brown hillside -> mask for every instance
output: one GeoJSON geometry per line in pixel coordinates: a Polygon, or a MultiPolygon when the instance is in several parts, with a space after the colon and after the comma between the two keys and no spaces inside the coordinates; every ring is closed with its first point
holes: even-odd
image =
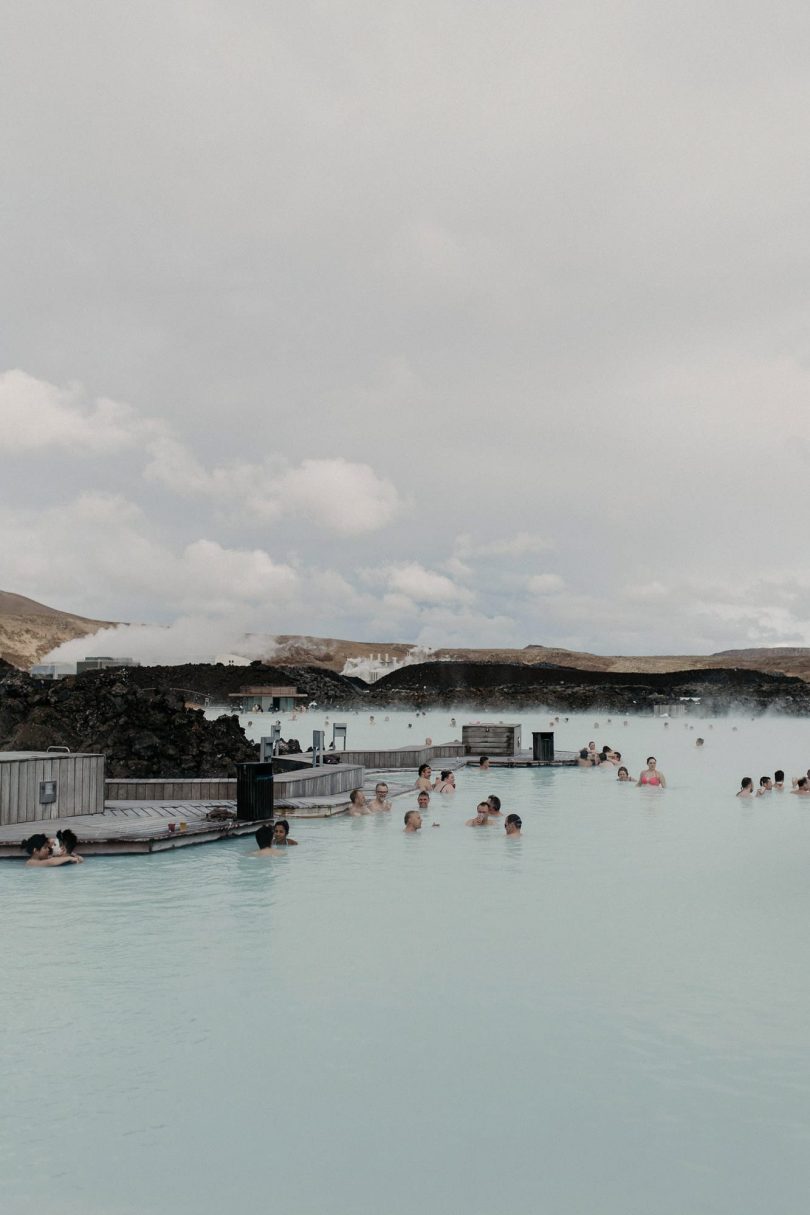
{"type": "MultiPolygon", "coordinates": [[[[711,655],[627,656],[605,656],[538,645],[529,645],[521,649],[440,648],[430,654],[431,659],[461,662],[552,664],[589,671],[644,673],[663,673],[694,669],[740,668],[797,676],[810,682],[810,649],[801,647],[734,649],[711,655]]],[[[63,612],[14,593],[0,591],[0,657],[16,666],[25,668],[40,660],[52,649],[63,642],[91,634],[111,623],[63,612]]],[[[400,642],[361,642],[344,639],[288,635],[267,636],[267,657],[289,665],[316,665],[341,673],[348,658],[369,657],[382,654],[401,661],[414,647],[400,642]]]]}
{"type": "MultiPolygon", "coordinates": [[[[546,663],[584,670],[609,672],[660,673],[699,669],[747,669],[797,676],[810,681],[810,649],[801,647],[759,648],[733,650],[711,655],[627,656],[605,656],[538,645],[530,645],[521,649],[439,648],[431,654],[431,659],[465,662],[522,663],[527,664],[546,663]]],[[[276,638],[279,648],[274,655],[275,659],[290,663],[322,665],[340,673],[348,658],[387,654],[393,658],[403,658],[411,651],[412,646],[390,642],[358,642],[342,639],[280,635],[276,638]]]]}
{"type": "Polygon", "coordinates": [[[37,662],[56,646],[77,637],[90,635],[111,622],[90,619],[57,610],[17,594],[0,591],[0,656],[16,667],[26,668],[37,662]]]}

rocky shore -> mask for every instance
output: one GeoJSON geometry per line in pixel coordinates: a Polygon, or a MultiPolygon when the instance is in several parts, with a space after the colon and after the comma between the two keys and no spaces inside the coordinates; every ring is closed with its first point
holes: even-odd
{"type": "Polygon", "coordinates": [[[107,777],[210,777],[235,775],[235,763],[258,759],[257,748],[247,740],[236,718],[228,717],[207,721],[202,711],[188,710],[182,694],[166,690],[141,688],[131,679],[131,669],[125,668],[42,684],[18,672],[0,671],[0,750],[44,750],[51,746],[65,746],[76,752],[105,753],[107,777]]]}

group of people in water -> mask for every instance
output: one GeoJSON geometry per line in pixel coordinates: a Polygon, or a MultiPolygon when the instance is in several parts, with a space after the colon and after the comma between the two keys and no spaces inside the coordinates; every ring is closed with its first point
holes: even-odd
{"type": "MultiPolygon", "coordinates": [[[[446,768],[434,780],[430,764],[424,762],[419,768],[414,787],[417,793],[417,808],[410,808],[404,814],[404,834],[416,834],[423,828],[424,816],[429,812],[432,794],[453,795],[456,791],[455,774],[446,768]]],[[[523,819],[516,813],[503,814],[499,796],[492,794],[478,805],[475,816],[465,821],[466,826],[475,828],[503,824],[505,835],[511,838],[521,837],[523,819]]],[[[376,782],[373,798],[368,799],[363,788],[354,788],[349,795],[349,815],[353,817],[388,813],[392,811],[388,784],[383,780],[376,782]]],[[[286,820],[279,820],[274,824],[261,826],[256,834],[257,849],[250,855],[258,857],[279,855],[281,848],[297,842],[289,838],[289,826],[286,820]]],[[[479,762],[480,770],[486,770],[490,767],[488,757],[482,756],[479,762]]],[[[432,826],[437,829],[441,824],[434,819],[432,826]]]]}
{"type": "MultiPolygon", "coordinates": [[[[577,762],[579,767],[584,768],[596,767],[616,771],[617,781],[633,783],[639,786],[666,788],[666,781],[662,772],[658,769],[656,757],[650,756],[646,760],[647,767],[641,771],[638,779],[630,775],[628,768],[622,764],[622,754],[606,744],[598,751],[593,740],[579,751],[577,762]]],[[[703,739],[697,741],[702,744],[703,739]]]]}
{"type": "MultiPolygon", "coordinates": [[[[755,790],[753,779],[747,776],[742,778],[741,786],[736,795],[743,798],[763,796],[773,792],[783,792],[785,788],[785,774],[783,770],[775,770],[773,777],[766,775],[760,776],[759,783],[755,790]]],[[[790,794],[810,796],[810,768],[805,775],[792,778],[790,794]]]]}

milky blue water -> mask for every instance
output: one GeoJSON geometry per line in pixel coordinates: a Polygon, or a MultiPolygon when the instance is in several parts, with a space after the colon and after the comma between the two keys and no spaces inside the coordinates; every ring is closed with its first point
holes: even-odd
{"type": "MultiPolygon", "coordinates": [[[[606,741],[623,752],[634,775],[653,752],[671,787],[664,792],[618,784],[608,772],[567,770],[462,771],[456,798],[440,800],[439,828],[403,835],[400,802],[392,815],[295,824],[300,847],[270,861],[249,860],[244,839],[144,858],[90,858],[83,866],[47,872],[0,863],[3,957],[0,987],[0,1207],[9,1215],[254,1215],[409,1215],[413,1213],[597,1215],[795,1215],[806,1208],[810,1152],[810,804],[785,792],[745,803],[734,797],[740,778],[786,768],[789,777],[810,767],[810,729],[796,721],[662,723],[650,719],[611,723],[588,716],[558,727],[559,747],[606,741]],[[524,837],[507,841],[500,826],[473,831],[462,824],[489,791],[524,817],[524,837]]],[[[448,713],[379,721],[348,715],[350,745],[409,741],[406,735],[452,736],[448,713]]],[[[544,728],[549,720],[534,714],[525,727],[544,728]]]]}

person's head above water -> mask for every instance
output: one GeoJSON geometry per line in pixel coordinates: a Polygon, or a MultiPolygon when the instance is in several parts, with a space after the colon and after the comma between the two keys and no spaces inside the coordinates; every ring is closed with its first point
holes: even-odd
{"type": "Polygon", "coordinates": [[[741,781],[741,790],[752,789],[753,787],[753,781],[751,777],[744,777],[741,781]]]}
{"type": "Polygon", "coordinates": [[[72,855],[78,842],[78,837],[69,827],[61,830],[57,831],[57,838],[67,854],[72,855]]]}
{"type": "Polygon", "coordinates": [[[412,832],[418,831],[422,825],[422,818],[421,813],[417,810],[408,810],[404,816],[404,823],[405,831],[412,832]]]}
{"type": "Polygon", "coordinates": [[[774,774],[774,782],[778,784],[784,782],[785,775],[783,770],[776,770],[774,774]]]}
{"type": "Polygon", "coordinates": [[[375,796],[379,801],[383,801],[388,797],[389,787],[385,782],[378,782],[375,787],[375,796]]]}
{"type": "Polygon", "coordinates": [[[259,849],[269,848],[273,845],[274,827],[272,823],[267,823],[259,827],[255,834],[256,843],[259,849]]]}
{"type": "Polygon", "coordinates": [[[365,803],[365,795],[362,788],[356,788],[351,791],[349,797],[350,803],[355,806],[363,806],[365,803]]]}
{"type": "Polygon", "coordinates": [[[425,809],[429,806],[430,798],[430,794],[425,790],[421,790],[418,795],[417,801],[420,809],[425,809]]]}
{"type": "Polygon", "coordinates": [[[619,780],[626,781],[630,780],[628,770],[625,766],[618,767],[617,778],[619,780]]]}
{"type": "Polygon", "coordinates": [[[29,857],[40,860],[45,859],[51,855],[51,848],[48,837],[45,834],[37,833],[20,842],[20,849],[27,853],[29,857]]]}
{"type": "Polygon", "coordinates": [[[289,833],[289,824],[287,819],[278,819],[273,825],[273,842],[280,844],[286,844],[289,833]]]}
{"type": "Polygon", "coordinates": [[[479,758],[479,768],[486,771],[490,766],[490,757],[487,755],[481,755],[479,758]]]}
{"type": "Polygon", "coordinates": [[[488,796],[487,802],[490,807],[493,814],[499,814],[501,810],[501,801],[499,797],[493,794],[488,796]]]}
{"type": "Polygon", "coordinates": [[[506,818],[504,823],[506,835],[520,835],[522,827],[522,820],[520,816],[514,813],[510,813],[506,818]]]}
{"type": "Polygon", "coordinates": [[[429,763],[422,763],[419,767],[418,771],[418,775],[421,777],[425,776],[430,777],[432,769],[429,763]]]}

